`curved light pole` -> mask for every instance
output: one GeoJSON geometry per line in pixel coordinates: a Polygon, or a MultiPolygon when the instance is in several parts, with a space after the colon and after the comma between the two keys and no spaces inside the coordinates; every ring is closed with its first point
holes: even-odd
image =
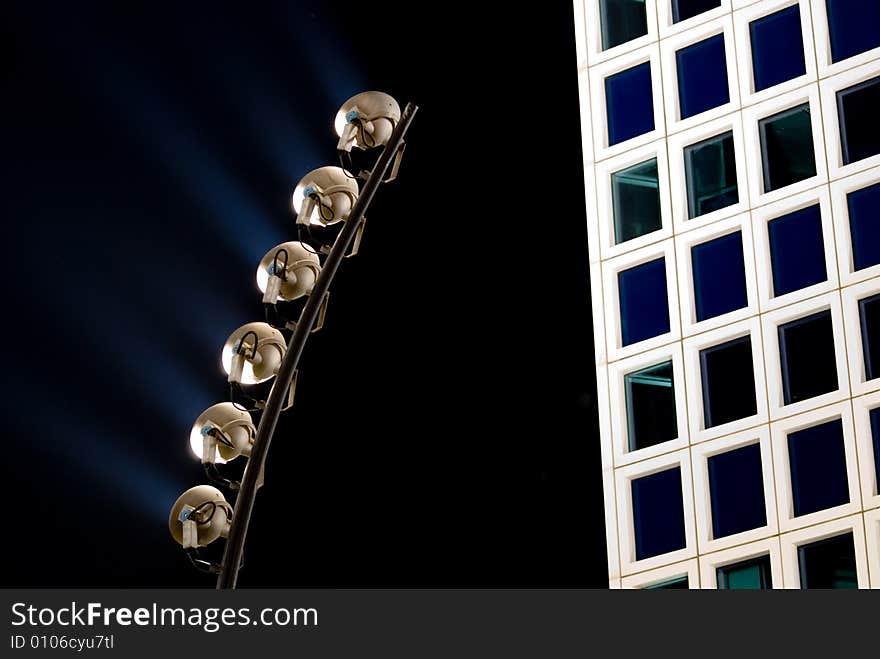
{"type": "Polygon", "coordinates": [[[301,313],[263,411],[235,504],[216,587],[218,589],[235,589],[248,529],[267,455],[280,414],[284,406],[303,349],[321,309],[322,304],[341,261],[355,238],[366,211],[378,187],[383,181],[389,167],[403,145],[404,136],[418,108],[411,103],[406,106],[391,136],[353,206],[325,261],[312,291],[301,313]]]}

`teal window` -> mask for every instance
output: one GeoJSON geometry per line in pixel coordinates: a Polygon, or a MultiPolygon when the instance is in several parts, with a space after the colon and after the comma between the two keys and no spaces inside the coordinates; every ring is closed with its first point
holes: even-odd
{"type": "Polygon", "coordinates": [[[734,147],[732,131],[727,132],[688,146],[684,150],[684,159],[688,204],[688,218],[694,218],[737,203],[738,193],[734,147]]]}
{"type": "Polygon", "coordinates": [[[798,552],[801,589],[854,589],[858,588],[855,548],[852,532],[847,533],[800,546],[798,552]]]}
{"type": "Polygon", "coordinates": [[[772,588],[771,564],[769,555],[765,555],[751,559],[720,567],[716,571],[718,589],[743,590],[763,590],[772,588]]]}
{"type": "Polygon", "coordinates": [[[674,439],[678,437],[672,362],[668,361],[624,375],[629,450],[634,451],[674,439]]]}
{"type": "Polygon", "coordinates": [[[600,0],[600,16],[602,45],[603,51],[647,34],[647,17],[645,0],[600,0]]]}
{"type": "Polygon", "coordinates": [[[816,175],[816,167],[809,104],[803,104],[763,119],[759,123],[759,130],[761,146],[764,192],[776,190],[816,175]]]}
{"type": "Polygon", "coordinates": [[[689,589],[689,581],[687,575],[664,581],[644,588],[648,590],[663,589],[689,589]]]}
{"type": "Polygon", "coordinates": [[[662,223],[657,158],[649,160],[611,174],[612,203],[613,207],[615,245],[661,229],[662,223]]]}

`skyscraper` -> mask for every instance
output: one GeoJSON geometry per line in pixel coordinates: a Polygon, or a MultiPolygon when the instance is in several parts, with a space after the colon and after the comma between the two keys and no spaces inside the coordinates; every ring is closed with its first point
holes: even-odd
{"type": "Polygon", "coordinates": [[[574,0],[609,569],[610,587],[779,588],[880,587],[880,115],[880,0],[574,0]]]}

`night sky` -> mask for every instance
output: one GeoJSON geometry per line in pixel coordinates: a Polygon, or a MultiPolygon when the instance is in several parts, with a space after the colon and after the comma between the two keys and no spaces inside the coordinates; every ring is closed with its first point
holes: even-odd
{"type": "Polygon", "coordinates": [[[205,480],[187,442],[191,424],[205,408],[228,397],[219,351],[232,329],[263,317],[255,266],[273,245],[296,237],[289,195],[305,172],[337,161],[332,121],[341,103],[357,92],[375,88],[419,105],[398,181],[381,188],[369,212],[362,252],[344,263],[334,282],[326,327],[305,347],[295,408],[285,414],[275,437],[246,548],[240,587],[403,586],[607,586],[573,22],[570,2],[506,3],[496,12],[472,3],[313,3],[5,3],[0,10],[2,86],[4,377],[5,587],[213,587],[214,578],[194,571],[167,532],[168,509],[182,491],[205,480]]]}

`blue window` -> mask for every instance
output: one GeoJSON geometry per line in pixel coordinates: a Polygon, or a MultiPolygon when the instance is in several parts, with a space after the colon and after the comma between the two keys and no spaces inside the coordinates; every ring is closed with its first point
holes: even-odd
{"type": "Polygon", "coordinates": [[[760,590],[772,588],[771,567],[769,555],[764,555],[759,557],[736,563],[717,568],[717,583],[719,589],[743,590],[760,590]]]}
{"type": "Polygon", "coordinates": [[[713,538],[720,538],[761,527],[767,524],[763,482],[763,476],[760,444],[757,443],[712,456],[708,460],[709,484],[712,516],[713,538]]]}
{"type": "Polygon", "coordinates": [[[618,281],[620,318],[622,345],[625,346],[669,332],[670,327],[667,291],[665,258],[661,258],[618,272],[618,281]]]}
{"type": "Polygon", "coordinates": [[[880,76],[840,91],[837,94],[838,115],[843,162],[844,166],[880,153],[880,124],[877,120],[876,110],[880,105],[880,76]]]}
{"type": "Polygon", "coordinates": [[[646,62],[611,76],[605,79],[606,106],[609,146],[655,130],[650,62],[646,62]]]}
{"type": "Polygon", "coordinates": [[[856,271],[880,264],[880,215],[878,211],[880,207],[880,182],[849,193],[847,199],[851,236],[854,268],[856,271]]]}
{"type": "Polygon", "coordinates": [[[724,133],[688,146],[684,148],[684,158],[688,205],[688,218],[694,218],[737,203],[738,193],[734,145],[732,131],[724,133]]]}
{"type": "Polygon", "coordinates": [[[600,0],[602,47],[605,50],[647,34],[647,24],[646,5],[644,0],[600,0]]]}
{"type": "Polygon", "coordinates": [[[688,575],[683,576],[679,577],[649,586],[645,587],[645,589],[653,590],[656,589],[689,589],[689,584],[688,575]]]}
{"type": "Polygon", "coordinates": [[[842,420],[837,419],[788,434],[788,445],[794,515],[800,516],[846,504],[850,501],[848,484],[842,420]]]}
{"type": "Polygon", "coordinates": [[[798,547],[800,579],[802,589],[858,589],[856,558],[852,531],[847,533],[798,547]]]}
{"type": "Polygon", "coordinates": [[[678,435],[672,361],[668,361],[624,375],[629,450],[633,451],[675,439],[678,435]]]}
{"type": "Polygon", "coordinates": [[[700,352],[701,378],[705,427],[709,428],[756,414],[757,408],[751,342],[750,336],[746,336],[705,349],[700,352]]]}
{"type": "Polygon", "coordinates": [[[722,33],[682,49],[676,52],[680,116],[684,119],[725,104],[729,102],[729,95],[724,38],[722,33]]]}
{"type": "Polygon", "coordinates": [[[611,174],[611,183],[614,223],[615,245],[660,229],[662,225],[657,159],[654,158],[611,174]]]}
{"type": "Polygon", "coordinates": [[[673,21],[676,23],[721,6],[721,0],[672,0],[673,21]]]}
{"type": "Polygon", "coordinates": [[[832,58],[834,63],[880,46],[880,4],[874,0],[826,0],[832,58]]]}
{"type": "Polygon", "coordinates": [[[860,322],[863,347],[863,352],[865,363],[866,379],[871,380],[880,376],[880,294],[859,301],[860,322]]]}
{"type": "Polygon", "coordinates": [[[874,462],[876,483],[878,483],[875,494],[880,494],[880,406],[869,411],[869,415],[873,444],[874,462]]]}
{"type": "Polygon", "coordinates": [[[741,230],[694,246],[691,251],[696,315],[698,321],[709,319],[747,306],[748,302],[747,297],[745,271],[741,230]]]}
{"type": "Polygon", "coordinates": [[[789,7],[754,21],[749,26],[751,44],[754,86],[756,92],[790,80],[805,74],[805,64],[799,5],[795,4],[789,7]]]}
{"type": "Polygon", "coordinates": [[[643,559],[684,548],[686,544],[682,490],[681,472],[679,467],[669,469],[636,479],[631,482],[634,528],[637,560],[643,559]]]}
{"type": "Polygon", "coordinates": [[[825,281],[827,277],[820,208],[818,204],[772,219],[768,224],[768,231],[774,296],[780,296],[825,281]]]}
{"type": "Polygon", "coordinates": [[[778,326],[778,336],[783,386],[784,403],[788,405],[836,390],[838,385],[833,328],[831,312],[827,310],[778,326]]]}
{"type": "Polygon", "coordinates": [[[811,177],[816,175],[816,170],[809,104],[804,104],[758,121],[762,154],[764,192],[769,192],[811,177]]]}

